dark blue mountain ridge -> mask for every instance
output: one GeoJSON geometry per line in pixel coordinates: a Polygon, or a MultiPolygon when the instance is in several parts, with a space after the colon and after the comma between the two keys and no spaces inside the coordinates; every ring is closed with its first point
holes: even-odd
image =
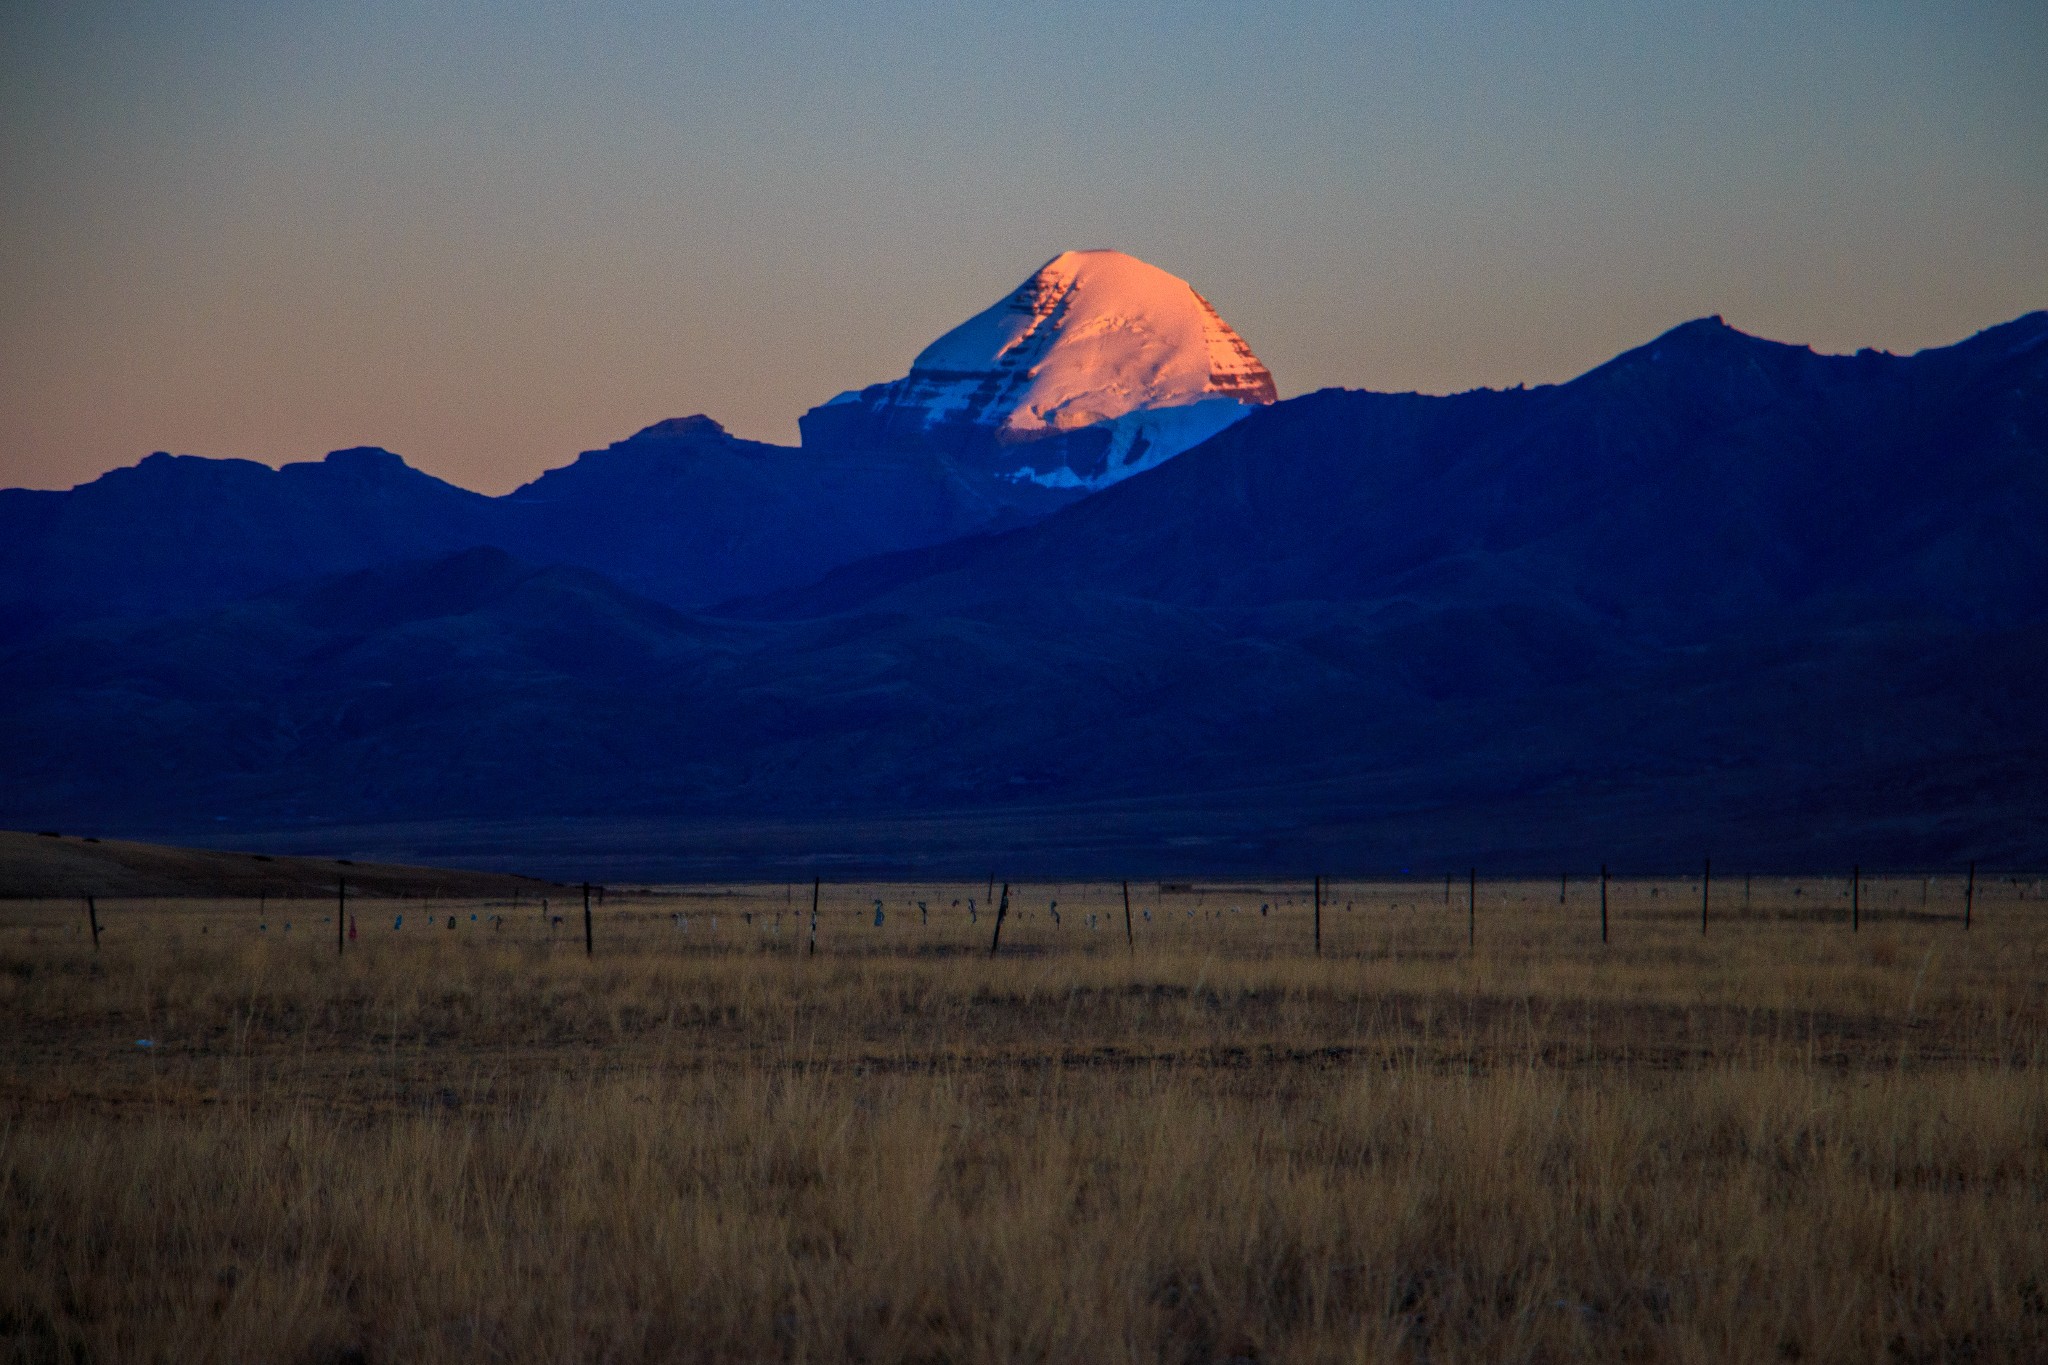
{"type": "Polygon", "coordinates": [[[737,595],[799,585],[840,564],[895,549],[937,543],[984,527],[1014,524],[1071,502],[1073,495],[995,482],[962,469],[936,450],[793,449],[735,438],[702,415],[658,423],[601,451],[587,452],[499,500],[499,534],[492,542],[529,561],[579,563],[639,592],[680,607],[704,606],[737,595]]]}
{"type": "Polygon", "coordinates": [[[274,469],[255,462],[157,454],[67,491],[0,490],[0,641],[82,619],[150,618],[238,601],[302,579],[488,544],[530,561],[586,566],[672,606],[696,606],[806,582],[833,566],[879,552],[937,542],[978,528],[1012,524],[1073,500],[1071,494],[1005,485],[958,471],[940,454],[913,450],[809,452],[734,438],[708,417],[662,421],[496,499],[470,492],[413,469],[391,451],[361,447],[274,469]]]}
{"type": "Polygon", "coordinates": [[[1798,605],[1861,597],[1872,612],[1927,607],[1957,619],[2014,622],[2048,609],[2048,313],[2034,313],[1954,346],[1911,356],[1830,356],[1749,337],[1712,318],[1686,324],[1563,385],[1438,397],[1327,390],[1275,405],[1158,468],[1030,528],[859,562],[809,587],[723,607],[728,614],[783,618],[864,608],[950,612],[1044,593],[1115,592],[1198,607],[1253,606],[1280,601],[1427,601],[1449,595],[1568,599],[1624,630],[1679,642],[1798,605]]]}
{"type": "Polygon", "coordinates": [[[491,500],[412,469],[388,450],[358,447],[276,469],[251,461],[156,454],[67,491],[0,489],[0,620],[50,622],[117,616],[148,616],[219,604],[313,575],[469,546],[488,539],[491,500]]]}
{"type": "MultiPolygon", "coordinates": [[[[1437,858],[1549,867],[1565,856],[1689,861],[1703,847],[1764,862],[2041,858],[2048,787],[2048,314],[2033,314],[1954,346],[1910,356],[1819,356],[1700,320],[1560,386],[1444,397],[1327,391],[1272,406],[1164,464],[1024,526],[858,561],[813,582],[689,616],[581,569],[528,564],[487,548],[341,575],[170,619],[72,624],[0,655],[0,820],[178,835],[197,817],[289,842],[346,826],[358,850],[421,849],[416,830],[458,821],[477,861],[529,846],[539,822],[612,842],[612,867],[683,875],[837,853],[856,866],[981,868],[992,840],[1025,840],[1043,867],[1073,870],[1398,866],[1437,858]]],[[[673,466],[628,442],[588,461],[585,489],[673,466]]],[[[558,470],[502,504],[552,484],[571,507],[585,496],[558,470]]]]}

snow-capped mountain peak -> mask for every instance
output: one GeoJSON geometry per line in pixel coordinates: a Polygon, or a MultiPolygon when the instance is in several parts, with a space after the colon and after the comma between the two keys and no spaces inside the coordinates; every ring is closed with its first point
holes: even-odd
{"type": "Polygon", "coordinates": [[[957,451],[978,444],[1003,476],[1063,487],[1099,487],[1150,467],[1209,436],[1277,396],[1271,375],[1242,339],[1187,282],[1123,252],[1065,251],[1048,262],[1003,299],[943,335],[918,355],[904,379],[841,395],[804,418],[805,442],[934,440],[957,451]],[[1044,451],[1015,448],[1065,436],[1044,451]]]}
{"type": "Polygon", "coordinates": [[[1070,430],[1143,408],[1179,406],[1221,396],[1262,404],[1276,398],[1272,377],[1241,338],[1187,282],[1120,251],[1067,251],[1052,259],[1003,300],[948,332],[918,355],[909,374],[934,422],[958,415],[1020,435],[1047,430],[1070,430]]]}

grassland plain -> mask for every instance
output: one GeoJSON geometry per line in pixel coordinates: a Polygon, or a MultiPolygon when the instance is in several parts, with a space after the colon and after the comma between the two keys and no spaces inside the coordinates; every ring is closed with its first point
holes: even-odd
{"type": "Polygon", "coordinates": [[[356,900],[356,939],[338,953],[332,901],[101,901],[99,950],[75,901],[0,904],[0,990],[9,1045],[0,1075],[0,1340],[13,1360],[433,1361],[446,1360],[2036,1360],[2048,1358],[2048,896],[2039,880],[1980,877],[1967,933],[1960,878],[1864,881],[1853,932],[1847,879],[1717,880],[1705,934],[1696,880],[1614,882],[1602,946],[1597,882],[1482,882],[1468,911],[1465,879],[1327,885],[1318,958],[1307,884],[1133,886],[1129,940],[1118,885],[1014,886],[995,958],[989,884],[826,886],[812,954],[809,885],[608,889],[585,956],[581,901],[356,900]]]}

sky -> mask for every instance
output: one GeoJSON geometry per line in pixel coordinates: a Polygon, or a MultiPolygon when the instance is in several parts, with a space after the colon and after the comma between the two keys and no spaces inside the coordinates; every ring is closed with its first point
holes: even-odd
{"type": "Polygon", "coordinates": [[[923,346],[1067,248],[1118,247],[1192,281],[1270,366],[1284,397],[1331,385],[1431,392],[1563,380],[1686,319],[1716,312],[1744,331],[1832,351],[1941,345],[2048,303],[2048,4],[1723,3],[959,4],[105,4],[74,1],[0,8],[0,486],[66,487],[159,450],[286,463],[354,444],[384,445],[444,479],[496,494],[662,418],[704,411],[744,436],[793,443],[799,414],[842,390],[899,376],[923,346]]]}

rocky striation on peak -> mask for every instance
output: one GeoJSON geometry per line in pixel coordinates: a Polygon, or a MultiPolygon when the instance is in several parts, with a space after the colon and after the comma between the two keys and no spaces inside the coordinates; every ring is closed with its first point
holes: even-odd
{"type": "Polygon", "coordinates": [[[1066,251],[1048,262],[1001,301],[950,330],[919,354],[904,378],[839,395],[800,419],[807,448],[933,447],[1001,479],[1079,490],[1105,487],[1189,448],[1278,397],[1272,376],[1240,336],[1188,282],[1119,251],[1066,251]]]}

